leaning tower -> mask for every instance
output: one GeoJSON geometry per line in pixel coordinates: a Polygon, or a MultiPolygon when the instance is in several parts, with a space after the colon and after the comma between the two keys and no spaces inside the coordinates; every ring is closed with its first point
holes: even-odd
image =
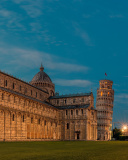
{"type": "Polygon", "coordinates": [[[97,88],[97,99],[96,103],[97,115],[97,122],[98,128],[97,126],[98,136],[98,140],[111,140],[112,124],[113,109],[114,93],[114,89],[113,91],[112,86],[113,82],[109,80],[101,80],[99,81],[100,85],[98,90],[97,88]]]}

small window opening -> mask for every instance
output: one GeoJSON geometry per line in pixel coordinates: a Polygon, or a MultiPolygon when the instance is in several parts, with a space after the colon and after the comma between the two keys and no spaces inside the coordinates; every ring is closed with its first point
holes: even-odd
{"type": "Polygon", "coordinates": [[[4,100],[4,94],[2,92],[2,100],[4,100]]]}
{"type": "Polygon", "coordinates": [[[12,121],[14,121],[14,115],[13,113],[12,121]]]}
{"type": "Polygon", "coordinates": [[[31,123],[33,123],[33,118],[31,118],[31,123]]]}
{"type": "Polygon", "coordinates": [[[40,118],[38,121],[38,124],[40,124],[40,118]]]}
{"type": "Polygon", "coordinates": [[[5,86],[7,87],[7,79],[5,82],[5,86]]]}
{"type": "Polygon", "coordinates": [[[69,129],[69,123],[67,123],[67,129],[69,129]]]}
{"type": "Polygon", "coordinates": [[[24,121],[24,114],[23,116],[23,123],[24,121]]]}
{"type": "Polygon", "coordinates": [[[10,94],[8,97],[8,101],[10,101],[10,94]]]}
{"type": "Polygon", "coordinates": [[[15,88],[15,84],[13,82],[13,90],[15,88]]]}

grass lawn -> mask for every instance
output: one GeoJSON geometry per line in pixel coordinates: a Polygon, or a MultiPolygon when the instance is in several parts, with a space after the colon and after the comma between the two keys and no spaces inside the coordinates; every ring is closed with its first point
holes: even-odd
{"type": "Polygon", "coordinates": [[[88,141],[61,141],[59,142],[0,142],[0,160],[128,160],[128,142],[126,141],[112,141],[104,142],[96,141],[98,142],[88,141]]]}

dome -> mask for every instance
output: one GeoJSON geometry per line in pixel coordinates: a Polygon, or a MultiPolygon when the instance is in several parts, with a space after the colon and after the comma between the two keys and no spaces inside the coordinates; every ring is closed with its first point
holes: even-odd
{"type": "Polygon", "coordinates": [[[43,71],[44,69],[41,63],[40,72],[37,73],[33,78],[31,82],[31,83],[42,82],[48,82],[52,83],[52,82],[49,76],[43,71]]]}

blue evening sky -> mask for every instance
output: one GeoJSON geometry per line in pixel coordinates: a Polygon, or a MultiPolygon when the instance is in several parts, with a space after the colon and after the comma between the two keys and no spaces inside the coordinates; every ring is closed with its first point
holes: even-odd
{"type": "Polygon", "coordinates": [[[115,91],[114,111],[113,116],[113,121],[125,122],[128,121],[128,69],[127,65],[128,61],[128,1],[124,0],[48,0],[0,0],[0,69],[24,80],[29,82],[38,71],[42,61],[46,73],[49,75],[56,86],[56,91],[62,94],[72,93],[91,92],[91,87],[96,101],[96,91],[99,86],[99,80],[104,79],[105,72],[108,74],[107,79],[113,80],[114,84],[113,87],[115,91]]]}

